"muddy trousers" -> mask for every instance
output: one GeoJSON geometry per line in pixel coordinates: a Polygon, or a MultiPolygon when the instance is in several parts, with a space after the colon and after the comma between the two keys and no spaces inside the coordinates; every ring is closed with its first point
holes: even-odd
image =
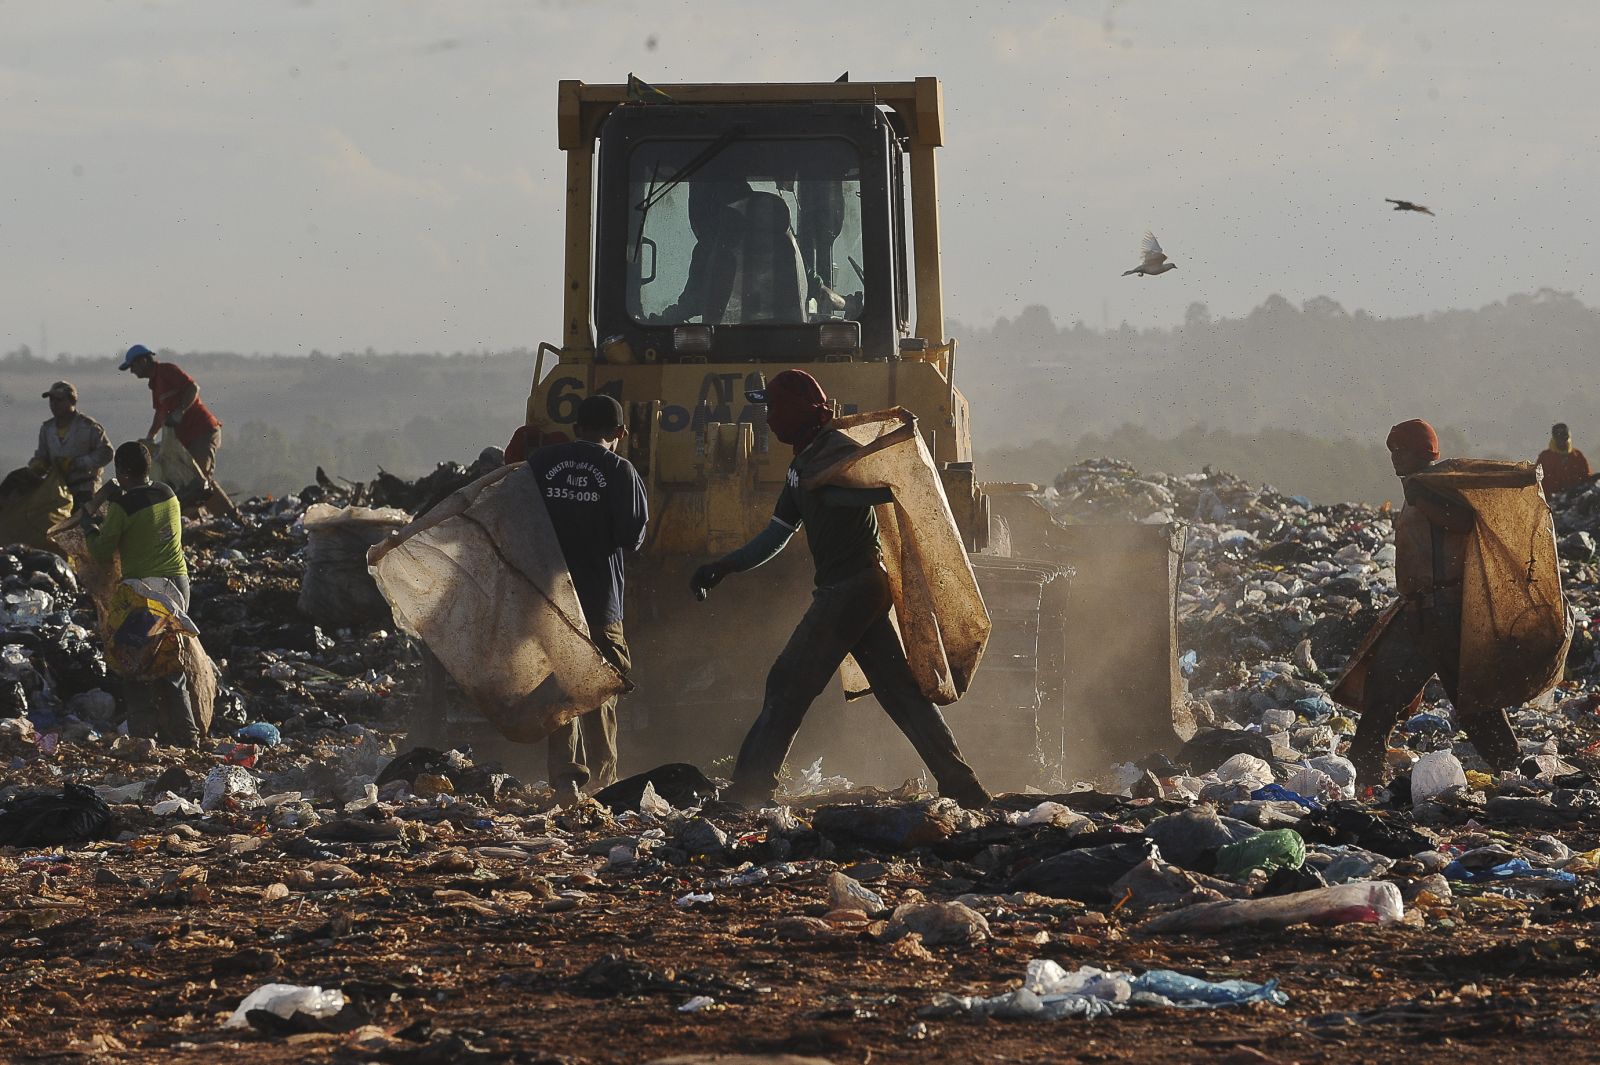
{"type": "Polygon", "coordinates": [[[193,749],[200,746],[201,731],[194,715],[186,675],[181,672],[169,676],[150,680],[124,680],[123,693],[127,708],[128,731],[129,735],[156,738],[165,744],[193,749]]]}
{"type": "Polygon", "coordinates": [[[1438,676],[1456,710],[1456,719],[1481,757],[1496,769],[1515,768],[1521,752],[1504,709],[1468,714],[1459,709],[1458,670],[1460,650],[1461,610],[1458,604],[1442,604],[1426,608],[1407,607],[1395,617],[1373,650],[1365,687],[1365,706],[1349,754],[1362,784],[1381,783],[1388,738],[1400,717],[1419,695],[1431,677],[1438,676]]]}
{"type": "Polygon", "coordinates": [[[874,696],[915,748],[938,782],[940,793],[969,806],[985,804],[989,798],[971,767],[966,763],[939,708],[920,691],[889,617],[891,598],[886,572],[876,565],[837,583],[816,588],[812,603],[768,675],[763,709],[741,746],[733,777],[732,799],[749,804],[769,801],[778,782],[779,772],[811,703],[823,691],[847,655],[852,655],[870,683],[874,696]]]}
{"type": "MultiPolygon", "coordinates": [[[[551,785],[559,789],[567,785],[579,788],[589,785],[596,789],[615,783],[617,776],[617,697],[613,696],[596,709],[585,713],[557,729],[548,739],[548,772],[551,785]]],[[[626,675],[631,670],[631,659],[621,621],[601,627],[589,626],[594,642],[608,660],[626,675]]]]}

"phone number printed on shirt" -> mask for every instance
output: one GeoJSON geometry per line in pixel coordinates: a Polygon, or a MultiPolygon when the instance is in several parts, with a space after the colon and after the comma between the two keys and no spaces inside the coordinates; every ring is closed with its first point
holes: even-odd
{"type": "Polygon", "coordinates": [[[583,502],[598,502],[601,494],[595,490],[577,490],[556,486],[547,486],[545,490],[545,498],[583,502]]]}

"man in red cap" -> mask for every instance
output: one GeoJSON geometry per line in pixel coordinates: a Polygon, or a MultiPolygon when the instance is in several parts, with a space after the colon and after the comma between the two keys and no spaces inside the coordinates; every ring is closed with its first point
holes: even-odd
{"type": "Polygon", "coordinates": [[[849,654],[861,666],[875,696],[934,774],[941,794],[969,807],[986,806],[993,800],[963,756],[938,707],[920,691],[890,617],[891,595],[881,553],[874,505],[893,501],[889,489],[801,488],[802,476],[811,457],[833,443],[832,407],[817,380],[795,368],[776,375],[766,389],[746,392],[750,402],[766,404],[768,426],[777,439],[794,447],[795,455],[769,525],[746,545],[694,572],[690,589],[701,599],[727,575],[752,569],[775,557],[803,524],[817,572],[812,603],[768,675],[762,711],[743,742],[733,774],[732,799],[749,805],[770,801],[783,762],[808,709],[849,654]]]}
{"type": "MultiPolygon", "coordinates": [[[[1470,506],[1418,484],[1411,478],[1439,461],[1439,442],[1433,427],[1418,418],[1393,426],[1386,441],[1395,473],[1402,479],[1405,503],[1394,519],[1396,588],[1403,605],[1370,649],[1365,684],[1365,703],[1349,754],[1362,784],[1381,784],[1388,738],[1401,714],[1419,697],[1430,678],[1437,674],[1452,702],[1457,706],[1462,614],[1462,593],[1468,538],[1478,518],[1470,506]]],[[[1504,710],[1460,721],[1479,754],[1495,768],[1512,768],[1521,754],[1504,710]]]]}

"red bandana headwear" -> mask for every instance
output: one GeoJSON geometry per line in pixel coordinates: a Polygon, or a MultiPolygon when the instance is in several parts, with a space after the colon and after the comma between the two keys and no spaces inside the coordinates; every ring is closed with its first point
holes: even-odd
{"type": "Polygon", "coordinates": [[[769,428],[780,441],[792,446],[797,454],[810,444],[832,419],[832,409],[821,386],[809,373],[791,368],[775,376],[767,385],[767,420],[769,428]]]}
{"type": "Polygon", "coordinates": [[[1439,442],[1436,432],[1428,422],[1420,419],[1412,419],[1393,426],[1386,441],[1388,449],[1392,451],[1404,447],[1430,456],[1430,461],[1439,459],[1439,442]]]}

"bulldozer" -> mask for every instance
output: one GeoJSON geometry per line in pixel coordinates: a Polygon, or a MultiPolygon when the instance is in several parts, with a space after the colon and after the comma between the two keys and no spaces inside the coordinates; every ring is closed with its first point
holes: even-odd
{"type": "MultiPolygon", "coordinates": [[[[728,582],[705,604],[688,593],[693,567],[740,545],[766,525],[791,457],[744,394],[780,370],[799,366],[816,377],[844,414],[903,406],[918,417],[994,623],[984,661],[966,696],[945,711],[965,754],[991,788],[1047,787],[1169,745],[1180,682],[1175,653],[1174,599],[1183,537],[1173,526],[1067,526],[1051,520],[1035,485],[983,483],[976,475],[969,404],[957,386],[957,346],[945,335],[936,157],[945,129],[941,83],[926,76],[912,81],[796,84],[558,84],[558,140],[567,162],[562,343],[539,345],[526,412],[530,446],[568,439],[581,400],[599,392],[620,400],[629,420],[625,451],[648,487],[651,516],[645,546],[628,564],[626,618],[636,690],[621,701],[619,746],[625,773],[676,759],[714,768],[733,753],[761,706],[766,671],[809,602],[810,560],[793,546],[760,570],[728,582]]],[[[823,754],[829,773],[888,786],[916,775],[919,765],[909,745],[875,707],[846,704],[841,692],[818,700],[796,742],[795,763],[823,754]]]]}

